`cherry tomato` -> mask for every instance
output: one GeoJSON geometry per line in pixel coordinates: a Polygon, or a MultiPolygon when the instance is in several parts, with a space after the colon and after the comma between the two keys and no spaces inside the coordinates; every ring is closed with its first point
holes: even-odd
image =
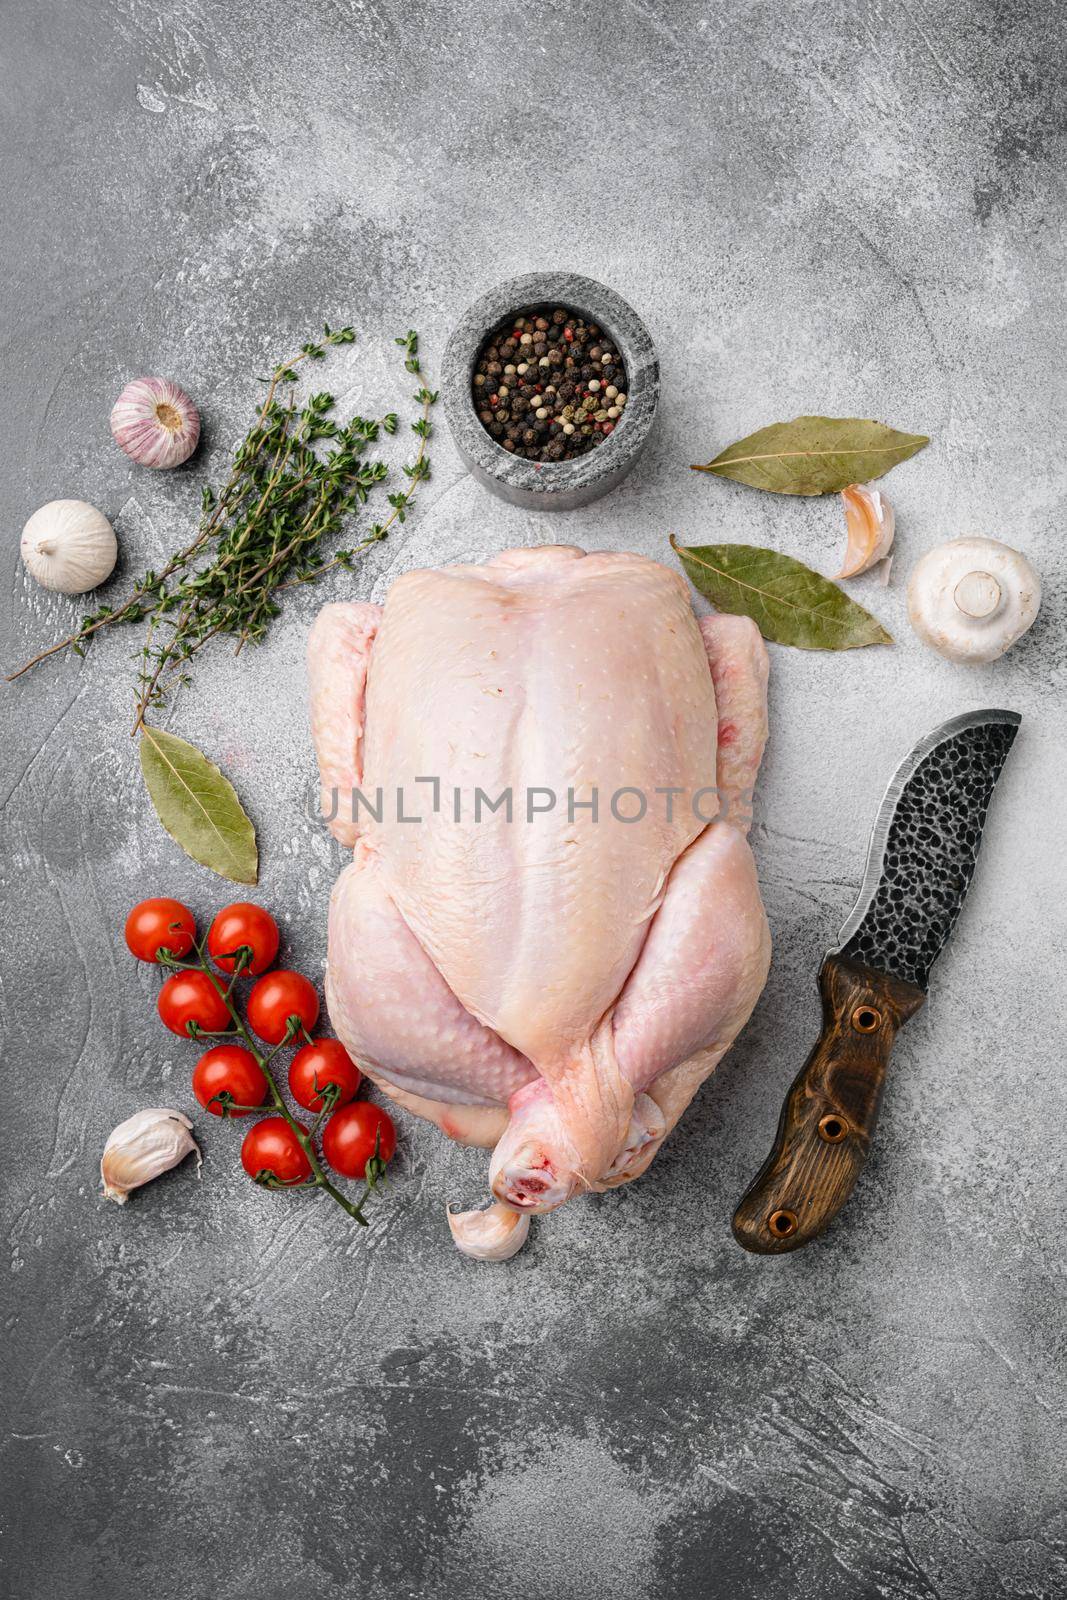
{"type": "Polygon", "coordinates": [[[254,1032],[267,1043],[278,1044],[285,1039],[289,1017],[295,1015],[308,1032],[314,1027],[319,1015],[319,1000],[314,986],[301,974],[283,969],[277,969],[258,979],[251,989],[247,1003],[247,1019],[254,1032]]]}
{"type": "Polygon", "coordinates": [[[246,902],[237,902],[224,907],[215,917],[208,934],[208,950],[219,969],[231,974],[234,970],[236,953],[243,949],[251,951],[251,958],[241,968],[242,974],[257,976],[270,966],[277,954],[279,943],[279,930],[273,917],[258,905],[246,902]]]}
{"type": "Polygon", "coordinates": [[[173,1032],[182,1036],[189,1036],[188,1024],[193,1023],[206,1032],[218,1032],[228,1029],[232,1024],[230,1013],[223,999],[206,973],[196,970],[175,973],[167,979],[161,988],[157,1003],[159,1015],[165,1026],[173,1032]]]}
{"type": "Polygon", "coordinates": [[[387,1163],[396,1151],[396,1132],[390,1117],[379,1106],[367,1101],[357,1101],[339,1108],[326,1122],[322,1139],[323,1152],[328,1163],[337,1172],[347,1177],[363,1179],[366,1175],[367,1163],[374,1156],[377,1143],[380,1162],[387,1163]]]}
{"type": "Polygon", "coordinates": [[[322,1091],[329,1085],[335,1086],[337,1092],[333,1102],[334,1106],[340,1106],[354,1099],[362,1080],[361,1073],[337,1039],[325,1038],[304,1046],[295,1053],[290,1064],[288,1078],[290,1090],[294,1098],[302,1107],[317,1112],[323,1109],[322,1091]]]}
{"type": "Polygon", "coordinates": [[[250,1128],[242,1143],[241,1159],[245,1172],[255,1180],[260,1173],[269,1173],[284,1184],[291,1184],[308,1179],[312,1171],[307,1155],[290,1126],[282,1116],[271,1116],[260,1121],[250,1128]]]}
{"type": "Polygon", "coordinates": [[[244,1116],[249,1114],[249,1109],[229,1110],[230,1103],[247,1108],[259,1107],[266,1100],[269,1090],[267,1079],[251,1052],[242,1046],[230,1044],[217,1046],[209,1050],[199,1059],[192,1076],[192,1087],[198,1102],[212,1114],[218,1116],[244,1116]],[[220,1101],[216,1096],[229,1097],[220,1101]]]}
{"type": "Polygon", "coordinates": [[[163,946],[177,959],[182,959],[192,948],[195,935],[195,923],[192,912],[182,903],[170,898],[155,898],[142,901],[129,912],[125,925],[125,940],[132,954],[142,962],[156,963],[158,950],[163,946]]]}

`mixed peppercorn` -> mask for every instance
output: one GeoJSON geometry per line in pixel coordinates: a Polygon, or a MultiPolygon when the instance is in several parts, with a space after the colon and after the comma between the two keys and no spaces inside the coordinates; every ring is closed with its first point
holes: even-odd
{"type": "Polygon", "coordinates": [[[621,418],[627,402],[625,365],[617,348],[600,327],[563,308],[512,315],[494,329],[479,354],[473,378],[473,395],[476,412],[491,436],[508,452],[538,462],[566,461],[584,455],[608,438],[621,418]]]}

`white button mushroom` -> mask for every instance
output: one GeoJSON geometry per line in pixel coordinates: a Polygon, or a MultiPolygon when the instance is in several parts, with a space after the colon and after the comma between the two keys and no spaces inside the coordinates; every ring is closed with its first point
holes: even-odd
{"type": "Polygon", "coordinates": [[[974,536],[952,540],[924,555],[913,570],[908,585],[908,606],[911,623],[921,639],[948,659],[968,663],[987,663],[1003,655],[1033,623],[1041,603],[1040,582],[1023,554],[996,540],[974,536]]]}

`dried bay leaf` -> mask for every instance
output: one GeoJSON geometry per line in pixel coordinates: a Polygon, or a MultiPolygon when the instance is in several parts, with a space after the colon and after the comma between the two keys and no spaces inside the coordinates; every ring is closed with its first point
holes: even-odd
{"type": "Polygon", "coordinates": [[[741,544],[724,544],[690,548],[680,546],[672,535],[670,540],[691,582],[721,612],[750,616],[766,640],[803,649],[842,650],[892,642],[892,637],[876,619],[834,583],[791,557],[769,550],[741,544]]]}
{"type": "Polygon", "coordinates": [[[240,883],[255,884],[258,880],[258,856],[254,828],[228,779],[198,748],[179,737],[142,723],[140,758],[143,779],[163,827],[190,857],[221,876],[240,883]]]}
{"type": "Polygon", "coordinates": [[[875,421],[865,419],[800,416],[788,422],[772,424],[729,446],[707,465],[694,465],[692,470],[707,472],[771,492],[808,496],[839,492],[851,484],[870,482],[918,452],[930,441],[927,436],[905,434],[875,421]]]}

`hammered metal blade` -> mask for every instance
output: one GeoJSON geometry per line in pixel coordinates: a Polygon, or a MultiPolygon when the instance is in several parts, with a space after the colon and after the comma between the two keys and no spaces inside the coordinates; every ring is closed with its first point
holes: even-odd
{"type": "Polygon", "coordinates": [[[1010,710],[988,709],[957,716],[930,733],[909,753],[889,784],[872,833],[864,879],[857,903],[841,930],[838,945],[828,953],[842,955],[926,989],[931,968],[955,926],[973,876],[988,804],[1022,718],[1010,710]]]}

